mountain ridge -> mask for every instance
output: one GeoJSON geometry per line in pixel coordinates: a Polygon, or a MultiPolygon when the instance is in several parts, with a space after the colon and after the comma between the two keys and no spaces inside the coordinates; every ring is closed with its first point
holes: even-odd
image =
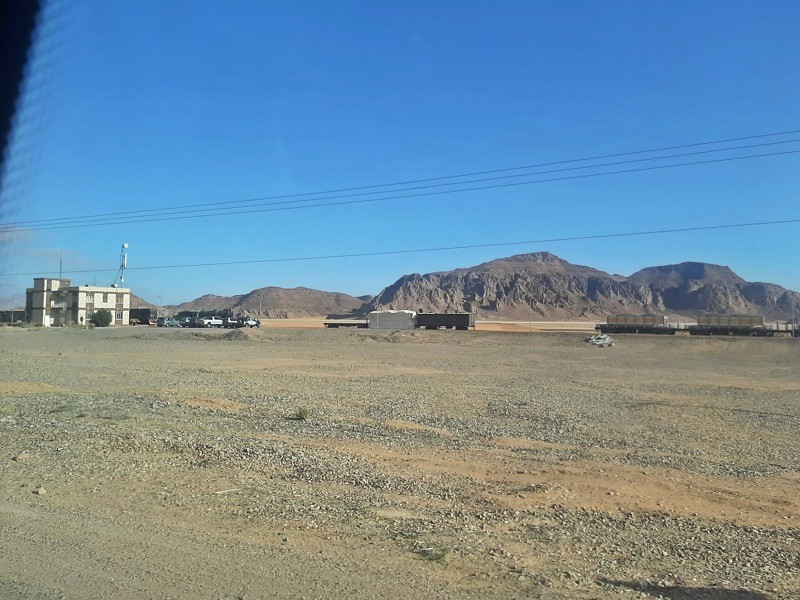
{"type": "Polygon", "coordinates": [[[644,268],[629,276],[614,275],[586,266],[572,264],[547,251],[497,259],[471,267],[430,273],[405,275],[384,289],[358,311],[361,315],[371,310],[405,308],[429,312],[458,311],[474,312],[479,318],[518,319],[595,319],[618,313],[676,314],[690,317],[702,314],[758,314],[770,319],[788,319],[794,306],[800,306],[800,294],[770,283],[747,282],[726,266],[697,262],[688,262],[644,268]]]}
{"type": "Polygon", "coordinates": [[[269,286],[252,290],[248,293],[226,297],[208,294],[184,303],[163,307],[175,312],[205,310],[230,310],[237,314],[244,313],[271,318],[304,318],[348,315],[363,305],[363,301],[345,293],[321,291],[305,287],[286,288],[269,286]]]}
{"type": "MultiPolygon", "coordinates": [[[[601,319],[608,315],[621,313],[660,314],[694,317],[704,314],[756,314],[771,320],[789,320],[795,307],[800,308],[800,294],[772,283],[748,282],[726,266],[693,261],[643,268],[628,276],[608,273],[589,266],[573,264],[549,252],[536,252],[499,258],[473,266],[423,274],[415,273],[404,275],[373,296],[354,297],[344,293],[320,291],[305,287],[285,288],[270,286],[231,296],[208,294],[187,302],[163,307],[172,312],[203,310],[231,310],[236,313],[260,314],[268,318],[301,318],[363,316],[372,309],[408,309],[429,312],[473,311],[479,319],[526,320],[533,318],[540,320],[601,319]]],[[[139,302],[153,306],[134,296],[139,302]]]]}

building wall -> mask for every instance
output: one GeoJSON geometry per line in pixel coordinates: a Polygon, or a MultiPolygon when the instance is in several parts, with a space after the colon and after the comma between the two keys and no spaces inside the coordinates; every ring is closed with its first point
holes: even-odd
{"type": "Polygon", "coordinates": [[[85,324],[97,310],[106,309],[114,316],[113,325],[129,325],[130,295],[130,290],[125,288],[119,288],[92,286],[80,286],[74,289],[75,300],[76,322],[85,324]]]}
{"type": "Polygon", "coordinates": [[[30,317],[31,323],[48,327],[68,324],[71,320],[69,301],[69,290],[70,280],[66,279],[40,278],[35,278],[33,288],[26,290],[26,306],[30,306],[30,317]]]}
{"type": "Polygon", "coordinates": [[[26,304],[32,324],[45,326],[78,325],[86,325],[96,310],[105,309],[112,313],[112,325],[129,325],[130,290],[126,288],[95,286],[70,286],[70,280],[41,278],[35,278],[33,287],[26,290],[26,304]]]}

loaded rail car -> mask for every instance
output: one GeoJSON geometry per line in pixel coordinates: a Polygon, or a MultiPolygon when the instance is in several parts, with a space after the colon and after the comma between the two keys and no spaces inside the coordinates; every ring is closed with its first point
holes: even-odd
{"type": "Polygon", "coordinates": [[[416,316],[417,327],[421,329],[436,329],[443,328],[448,329],[467,330],[475,327],[475,317],[473,313],[426,313],[418,312],[416,316]]]}
{"type": "Polygon", "coordinates": [[[361,320],[359,319],[330,319],[323,322],[323,323],[326,328],[338,328],[342,327],[355,328],[368,328],[368,323],[366,319],[361,320]]]}
{"type": "Polygon", "coordinates": [[[690,335],[747,335],[759,337],[763,336],[770,337],[774,336],[775,329],[766,326],[762,316],[742,315],[705,315],[697,318],[697,324],[688,327],[690,335]]]}
{"type": "Polygon", "coordinates": [[[697,336],[703,336],[722,335],[727,336],[778,337],[798,337],[799,331],[789,323],[765,323],[763,316],[743,315],[705,315],[697,318],[697,323],[688,326],[669,322],[665,316],[643,315],[616,315],[607,317],[607,323],[598,323],[594,329],[604,334],[615,333],[619,334],[624,333],[674,335],[679,332],[697,336]]]}
{"type": "Polygon", "coordinates": [[[608,316],[606,324],[600,323],[594,328],[604,334],[613,333],[638,333],[664,335],[674,335],[678,329],[669,323],[666,316],[652,315],[641,315],[619,314],[621,315],[608,316]]]}

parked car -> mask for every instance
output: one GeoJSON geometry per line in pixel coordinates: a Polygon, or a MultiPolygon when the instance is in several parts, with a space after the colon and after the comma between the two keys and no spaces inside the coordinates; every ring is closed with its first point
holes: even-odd
{"type": "Polygon", "coordinates": [[[196,327],[198,326],[197,321],[199,320],[195,317],[185,317],[181,322],[181,326],[184,327],[196,327]]]}
{"type": "Polygon", "coordinates": [[[250,327],[248,328],[256,327],[260,327],[260,320],[251,317],[247,317],[240,320],[240,327],[250,327]]]}
{"type": "Polygon", "coordinates": [[[226,317],[228,318],[223,319],[223,327],[228,328],[236,328],[241,327],[240,319],[230,317],[226,317]]]}
{"type": "Polygon", "coordinates": [[[158,317],[157,322],[157,327],[180,327],[181,323],[176,319],[172,317],[158,317]]]}
{"type": "Polygon", "coordinates": [[[222,317],[214,315],[215,316],[210,316],[202,317],[197,320],[197,327],[223,327],[223,321],[222,317]]]}

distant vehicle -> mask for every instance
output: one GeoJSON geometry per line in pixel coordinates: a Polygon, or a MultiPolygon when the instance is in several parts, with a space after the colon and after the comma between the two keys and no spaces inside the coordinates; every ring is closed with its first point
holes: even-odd
{"type": "Polygon", "coordinates": [[[131,308],[129,312],[129,325],[156,325],[158,315],[156,309],[144,308],[131,308]]]}
{"type": "Polygon", "coordinates": [[[157,322],[157,327],[180,327],[181,323],[176,319],[172,317],[158,317],[157,322]]]}
{"type": "Polygon", "coordinates": [[[605,334],[597,334],[589,337],[585,341],[597,347],[611,347],[615,345],[613,338],[612,338],[605,334]]]}
{"type": "Polygon", "coordinates": [[[241,327],[240,319],[231,317],[227,317],[223,319],[223,327],[228,328],[236,328],[241,327]]]}
{"type": "Polygon", "coordinates": [[[204,327],[208,328],[213,327],[223,327],[223,321],[222,317],[218,316],[208,316],[206,317],[200,317],[197,321],[197,327],[204,327]]]}
{"type": "Polygon", "coordinates": [[[246,327],[250,328],[255,327],[260,327],[260,320],[250,317],[246,317],[241,319],[240,320],[240,327],[246,327]]]}
{"type": "Polygon", "coordinates": [[[182,324],[183,327],[190,327],[188,328],[200,327],[199,320],[197,317],[186,317],[182,324]]]}

